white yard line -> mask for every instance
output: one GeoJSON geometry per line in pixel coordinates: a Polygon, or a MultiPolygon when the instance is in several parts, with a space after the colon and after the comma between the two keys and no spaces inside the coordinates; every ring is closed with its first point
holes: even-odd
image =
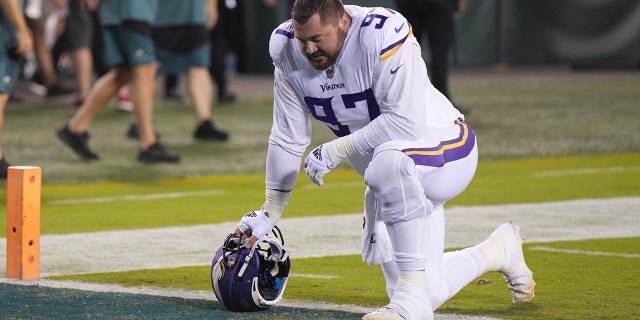
{"type": "Polygon", "coordinates": [[[622,173],[629,172],[640,171],[640,166],[632,166],[628,167],[620,167],[598,168],[583,168],[579,169],[557,170],[541,171],[532,173],[532,177],[547,177],[554,176],[577,175],[588,175],[610,173],[622,173]]]}
{"type": "Polygon", "coordinates": [[[180,198],[184,197],[201,196],[220,195],[224,194],[224,190],[208,190],[204,191],[182,192],[167,193],[153,194],[129,195],[109,197],[88,198],[78,199],[69,199],[48,201],[48,204],[59,205],[79,204],[94,203],[106,203],[122,201],[141,201],[161,199],[180,198]]]}
{"type": "MultiPolygon", "coordinates": [[[[235,221],[217,224],[147,229],[126,230],[41,236],[41,276],[123,271],[142,269],[167,268],[209,264],[215,251],[222,243],[226,235],[235,229],[235,221]]],[[[454,207],[446,208],[447,230],[446,247],[464,247],[481,242],[500,224],[510,221],[522,227],[522,234],[528,242],[543,242],[563,240],[640,236],[640,197],[581,200],[541,203],[488,206],[454,207]]],[[[293,259],[298,258],[358,254],[360,250],[361,214],[346,214],[333,216],[319,216],[300,218],[283,218],[279,224],[285,235],[285,245],[289,250],[293,259]]],[[[6,259],[6,239],[0,237],[0,261],[3,275],[6,259]]]]}
{"type": "Polygon", "coordinates": [[[580,250],[566,249],[562,249],[540,246],[536,246],[529,249],[531,250],[548,252],[563,253],[568,254],[587,255],[608,256],[612,257],[633,258],[640,258],[640,254],[620,253],[612,252],[590,251],[580,250]]]}

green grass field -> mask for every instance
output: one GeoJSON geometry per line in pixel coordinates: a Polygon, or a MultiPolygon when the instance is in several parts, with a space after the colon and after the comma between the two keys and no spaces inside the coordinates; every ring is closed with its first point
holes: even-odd
{"type": "MultiPolygon", "coordinates": [[[[53,137],[53,132],[71,116],[64,106],[32,106],[7,110],[2,149],[12,163],[43,167],[42,235],[196,225],[237,221],[244,212],[257,209],[264,198],[263,170],[267,136],[270,128],[270,97],[245,97],[234,105],[216,106],[214,112],[217,123],[231,132],[232,140],[227,143],[200,143],[192,141],[193,118],[187,105],[158,103],[155,116],[157,127],[165,144],[184,155],[180,165],[143,165],[135,162],[137,144],[123,137],[131,115],[110,108],[104,111],[92,126],[91,146],[103,157],[101,161],[88,163],[80,160],[53,137]],[[183,193],[181,197],[154,199],[150,196],[183,193]]],[[[618,78],[606,75],[601,79],[582,80],[577,77],[561,80],[465,83],[453,87],[458,102],[473,110],[467,119],[477,133],[481,159],[476,176],[468,189],[447,206],[478,206],[640,196],[640,136],[637,131],[640,114],[640,76],[618,78]]],[[[508,319],[640,319],[640,284],[637,280],[640,267],[640,237],[550,242],[543,246],[579,252],[606,252],[614,255],[599,255],[537,250],[541,243],[525,243],[525,254],[538,284],[534,303],[513,305],[499,273],[482,275],[488,284],[472,283],[440,309],[439,313],[465,314],[508,319]]],[[[383,278],[378,267],[367,267],[357,255],[293,259],[293,272],[336,275],[334,279],[291,278],[285,294],[286,299],[319,301],[375,307],[386,303],[383,278]]],[[[346,165],[325,177],[325,188],[315,188],[301,175],[285,217],[319,216],[361,212],[363,186],[360,179],[346,165]]],[[[92,282],[211,291],[207,264],[189,267],[50,277],[92,282]]],[[[314,145],[331,138],[329,131],[316,125],[314,145]]],[[[5,218],[0,216],[0,238],[5,236],[5,218]]],[[[613,212],[611,216],[635,215],[639,212],[613,212]]]]}

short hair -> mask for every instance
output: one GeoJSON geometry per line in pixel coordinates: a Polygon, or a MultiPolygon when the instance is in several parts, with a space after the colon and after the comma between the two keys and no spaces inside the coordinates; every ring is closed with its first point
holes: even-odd
{"type": "Polygon", "coordinates": [[[345,9],[342,0],[295,0],[292,10],[292,19],[298,23],[305,24],[310,18],[316,14],[319,14],[321,23],[324,24],[328,23],[337,24],[340,19],[345,12],[345,9]]]}

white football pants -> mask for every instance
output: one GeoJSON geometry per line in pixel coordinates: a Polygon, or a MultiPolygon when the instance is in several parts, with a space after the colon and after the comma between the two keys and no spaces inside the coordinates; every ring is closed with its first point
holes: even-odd
{"type": "MultiPolygon", "coordinates": [[[[399,295],[396,286],[399,271],[425,271],[423,290],[431,303],[431,310],[424,310],[424,304],[399,302],[401,314],[409,319],[431,319],[433,311],[471,281],[484,272],[484,258],[478,250],[473,248],[444,254],[445,222],[443,206],[445,202],[460,194],[470,182],[476,170],[478,158],[477,146],[473,132],[464,122],[450,128],[436,129],[429,136],[417,141],[393,141],[377,147],[364,175],[369,192],[373,192],[376,203],[373,207],[380,212],[376,215],[385,222],[394,252],[394,259],[382,265],[391,304],[395,308],[399,303],[394,301],[394,294],[399,295]]],[[[403,300],[407,294],[402,292],[403,300]]]]}

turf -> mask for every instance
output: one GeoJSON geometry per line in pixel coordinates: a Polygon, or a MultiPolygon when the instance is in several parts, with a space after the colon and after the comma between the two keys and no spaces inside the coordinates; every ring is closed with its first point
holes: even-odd
{"type": "MultiPolygon", "coordinates": [[[[640,317],[640,297],[636,294],[640,289],[636,274],[640,267],[640,238],[613,239],[544,243],[545,247],[581,251],[574,253],[547,252],[535,250],[540,244],[531,243],[524,246],[529,266],[533,269],[538,286],[534,303],[513,304],[503,279],[499,273],[487,273],[475,280],[439,309],[439,313],[475,314],[508,319],[630,319],[640,317]],[[636,257],[591,255],[586,253],[603,250],[611,253],[632,254],[636,257]]],[[[362,263],[360,256],[346,256],[300,259],[295,259],[292,263],[291,273],[334,276],[330,278],[291,277],[284,298],[299,300],[324,301],[369,306],[383,305],[388,301],[384,289],[384,280],[378,267],[368,266],[362,263]]],[[[127,286],[155,286],[181,288],[193,290],[211,290],[209,279],[209,265],[171,269],[155,270],[143,270],[128,272],[52,277],[56,279],[68,279],[91,282],[119,284],[127,286]]]]}
{"type": "MultiPolygon", "coordinates": [[[[91,126],[91,145],[103,160],[89,163],[80,160],[55,139],[53,132],[72,116],[64,106],[25,106],[6,110],[2,150],[13,164],[43,167],[42,234],[51,234],[203,224],[237,220],[242,213],[258,208],[264,197],[264,158],[271,114],[271,97],[243,97],[233,105],[215,107],[214,113],[217,124],[230,131],[232,138],[228,143],[201,143],[192,141],[193,117],[188,105],[158,102],[154,115],[156,126],[166,146],[184,155],[180,165],[143,165],[135,162],[137,143],[123,137],[131,115],[108,107],[91,126]],[[159,195],[166,198],[137,200],[159,195]],[[167,195],[181,193],[179,197],[167,199],[167,195]]],[[[640,135],[635,133],[640,115],[640,77],[582,78],[503,82],[473,82],[452,86],[457,102],[473,111],[467,118],[479,137],[480,162],[476,176],[467,190],[447,205],[481,205],[632,196],[640,196],[640,135]]],[[[639,258],[582,255],[532,250],[537,244],[527,244],[524,250],[540,284],[535,303],[512,305],[498,273],[483,275],[491,282],[485,285],[471,284],[441,308],[440,312],[475,314],[514,319],[640,319],[637,274],[639,258]]],[[[381,305],[386,301],[379,269],[362,265],[359,255],[318,259],[295,259],[293,273],[337,274],[340,278],[330,279],[292,278],[286,293],[287,298],[331,301],[364,305],[381,305]]],[[[301,176],[287,211],[287,217],[353,213],[362,211],[362,180],[344,164],[325,178],[324,188],[315,188],[301,176]]],[[[142,270],[120,273],[68,276],[74,279],[122,284],[210,290],[207,265],[164,270],[142,270]]],[[[543,245],[564,249],[638,254],[639,238],[548,243],[543,245]]],[[[332,134],[326,129],[315,124],[313,146],[330,139],[332,134]]],[[[0,217],[0,238],[5,234],[5,219],[0,217]]]]}
{"type": "MultiPolygon", "coordinates": [[[[42,190],[41,229],[42,234],[61,234],[65,233],[191,225],[235,221],[241,213],[257,209],[264,199],[263,175],[227,176],[162,180],[151,182],[130,182],[71,185],[45,185],[42,190]],[[83,223],[69,223],[79,220],[83,223]]],[[[511,203],[529,203],[575,199],[635,196],[640,194],[640,154],[620,154],[607,156],[510,160],[481,162],[477,173],[468,189],[460,196],[450,201],[447,205],[485,205],[511,203]]],[[[351,170],[343,169],[331,173],[325,178],[326,186],[319,188],[309,182],[301,175],[286,213],[287,217],[339,214],[362,212],[362,195],[364,188],[361,178],[351,170]]],[[[0,236],[5,237],[6,219],[0,219],[0,236]]],[[[6,204],[0,202],[0,208],[4,208],[6,204]]]]}
{"type": "MultiPolygon", "coordinates": [[[[237,103],[229,105],[215,105],[213,112],[216,123],[231,133],[231,140],[226,143],[209,143],[195,142],[191,135],[195,125],[191,108],[185,104],[157,102],[154,114],[154,123],[163,143],[183,156],[181,165],[146,165],[136,163],[137,142],[124,137],[132,115],[109,106],[101,112],[90,127],[90,145],[101,157],[100,161],[84,162],[59,142],[54,134],[72,115],[65,106],[35,105],[7,109],[3,132],[3,151],[9,161],[16,165],[35,165],[43,168],[43,183],[49,185],[94,183],[99,182],[153,182],[165,179],[263,173],[268,135],[271,125],[271,109],[272,97],[242,96],[237,103]]],[[[640,135],[634,133],[640,114],[637,104],[640,99],[640,76],[617,78],[605,74],[602,78],[582,80],[577,78],[537,81],[492,82],[490,72],[486,82],[452,85],[452,94],[460,104],[472,110],[467,120],[477,133],[481,162],[501,160],[604,155],[624,153],[640,153],[640,135]]],[[[332,132],[314,122],[312,147],[332,138],[332,132]]]]}

